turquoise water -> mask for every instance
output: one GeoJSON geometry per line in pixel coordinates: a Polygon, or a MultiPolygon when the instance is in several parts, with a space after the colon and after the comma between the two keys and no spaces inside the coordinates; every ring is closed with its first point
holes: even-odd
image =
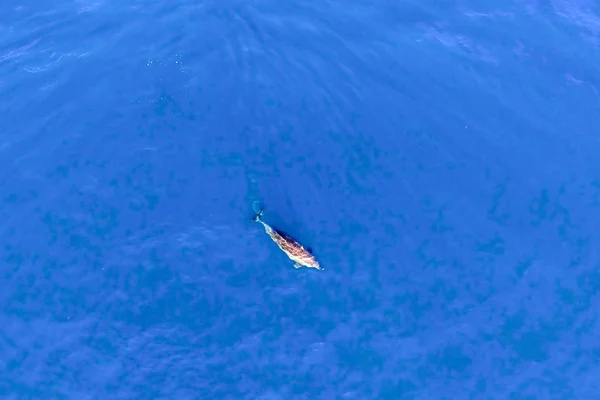
{"type": "Polygon", "coordinates": [[[0,396],[8,399],[598,399],[600,275],[598,271],[600,78],[600,6],[587,1],[444,2],[160,1],[99,1],[19,2],[8,0],[0,15],[0,396]],[[264,220],[311,248],[325,270],[297,269],[252,219],[256,205],[265,206],[264,220]]]}

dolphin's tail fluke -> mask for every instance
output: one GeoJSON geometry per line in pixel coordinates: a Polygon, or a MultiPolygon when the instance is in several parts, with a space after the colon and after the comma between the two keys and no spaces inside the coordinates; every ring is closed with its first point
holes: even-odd
{"type": "Polygon", "coordinates": [[[264,211],[262,209],[258,211],[253,218],[252,221],[257,222],[262,222],[262,216],[264,211]]]}

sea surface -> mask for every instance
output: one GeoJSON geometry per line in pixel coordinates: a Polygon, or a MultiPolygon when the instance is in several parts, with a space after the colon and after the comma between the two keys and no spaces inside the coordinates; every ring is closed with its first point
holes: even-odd
{"type": "Polygon", "coordinates": [[[89,0],[25,1],[3,0],[0,9],[0,399],[148,400],[443,399],[541,399],[592,400],[600,396],[600,2],[586,0],[458,1],[324,0],[89,0]],[[297,268],[251,218],[263,207],[264,220],[310,248],[325,270],[297,268]]]}

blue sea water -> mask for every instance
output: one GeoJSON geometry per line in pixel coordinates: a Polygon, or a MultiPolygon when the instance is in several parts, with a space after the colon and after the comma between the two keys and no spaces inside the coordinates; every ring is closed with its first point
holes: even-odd
{"type": "Polygon", "coordinates": [[[589,0],[456,1],[450,2],[221,0],[217,1],[64,0],[52,2],[4,0],[0,12],[0,395],[1,399],[600,399],[600,232],[600,4],[589,0]],[[325,270],[297,269],[251,218],[262,205],[265,220],[312,249],[325,270]]]}

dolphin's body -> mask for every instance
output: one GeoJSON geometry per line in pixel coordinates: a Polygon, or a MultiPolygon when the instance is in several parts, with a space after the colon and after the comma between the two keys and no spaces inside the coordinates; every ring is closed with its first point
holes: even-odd
{"type": "Polygon", "coordinates": [[[264,227],[265,231],[278,246],[281,250],[285,252],[289,258],[295,262],[294,267],[298,268],[302,267],[315,268],[319,270],[323,269],[310,251],[306,249],[295,240],[286,234],[275,229],[262,220],[263,210],[260,210],[253,219],[253,221],[261,223],[264,227]]]}

